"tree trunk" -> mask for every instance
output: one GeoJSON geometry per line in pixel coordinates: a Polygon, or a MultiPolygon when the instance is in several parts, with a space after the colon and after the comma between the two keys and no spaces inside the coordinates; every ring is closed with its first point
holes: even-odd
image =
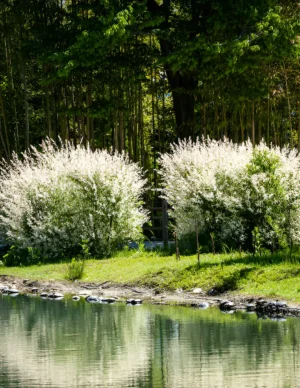
{"type": "Polygon", "coordinates": [[[91,83],[89,83],[87,89],[87,104],[88,108],[87,127],[87,131],[88,141],[90,144],[91,149],[94,151],[95,147],[94,140],[94,126],[93,119],[91,116],[91,111],[90,113],[92,102],[92,88],[91,83]]]}
{"type": "MultiPolygon", "coordinates": [[[[184,72],[184,70],[178,71],[174,71],[167,62],[164,66],[172,94],[173,100],[173,106],[176,122],[177,136],[180,140],[192,136],[195,123],[195,115],[194,111],[195,107],[195,102],[194,91],[197,85],[197,81],[192,71],[184,72]]],[[[148,11],[152,14],[154,18],[158,16],[164,16],[164,20],[168,25],[170,14],[171,4],[171,0],[163,0],[162,4],[160,4],[154,0],[147,0],[147,5],[148,11]]],[[[159,41],[162,54],[163,57],[167,58],[174,51],[170,40],[161,38],[159,41]]],[[[195,2],[192,1],[191,7],[194,8],[195,2]]]]}
{"type": "Polygon", "coordinates": [[[25,66],[24,61],[21,55],[20,56],[22,72],[23,83],[24,101],[25,121],[25,148],[28,149],[29,149],[30,142],[29,141],[29,123],[28,104],[28,99],[27,80],[25,66]]]}
{"type": "Polygon", "coordinates": [[[13,69],[11,57],[11,52],[8,39],[4,38],[5,52],[7,67],[8,80],[9,80],[8,84],[9,88],[10,98],[11,99],[13,108],[15,125],[16,150],[18,149],[19,135],[19,122],[17,112],[17,106],[16,102],[15,91],[13,73],[13,69]]]}
{"type": "Polygon", "coordinates": [[[74,91],[75,87],[73,81],[73,77],[72,80],[71,91],[72,109],[72,135],[75,146],[77,143],[77,136],[76,125],[75,108],[75,95],[74,91]]]}
{"type": "Polygon", "coordinates": [[[145,165],[144,150],[144,132],[143,113],[143,106],[142,85],[140,85],[139,88],[139,127],[140,139],[141,157],[141,164],[144,168],[145,165]]]}
{"type": "Polygon", "coordinates": [[[260,142],[262,139],[262,123],[261,112],[259,112],[258,123],[258,141],[260,142]]]}
{"type": "Polygon", "coordinates": [[[119,113],[119,150],[120,152],[124,151],[125,146],[124,141],[124,112],[120,110],[119,113]]]}
{"type": "Polygon", "coordinates": [[[6,117],[4,106],[3,98],[2,94],[1,85],[0,88],[0,100],[1,112],[3,120],[4,126],[5,138],[6,144],[6,148],[8,156],[9,159],[10,157],[10,144],[8,134],[7,122],[6,117]]]}
{"type": "MultiPolygon", "coordinates": [[[[177,131],[177,137],[180,139],[189,138],[193,133],[195,122],[195,100],[194,93],[197,83],[193,73],[185,73],[182,71],[173,71],[167,63],[164,67],[166,72],[173,99],[173,107],[175,115],[177,131]]],[[[172,50],[171,43],[168,41],[161,39],[160,42],[161,49],[164,56],[168,56],[172,50]]]]}
{"type": "Polygon", "coordinates": [[[173,106],[175,115],[177,131],[177,137],[180,139],[189,138],[192,134],[194,129],[195,123],[195,115],[194,111],[195,105],[194,93],[194,89],[196,85],[196,82],[193,76],[186,74],[182,74],[178,72],[173,72],[166,66],[165,68],[172,93],[173,99],[173,106]]]}
{"type": "Polygon", "coordinates": [[[223,133],[226,139],[228,137],[227,122],[226,106],[227,105],[223,104],[223,127],[224,129],[223,133]]]}
{"type": "Polygon", "coordinates": [[[207,120],[206,103],[204,103],[203,108],[203,136],[206,140],[207,134],[207,120]]]}
{"type": "Polygon", "coordinates": [[[251,118],[252,135],[252,142],[254,148],[255,145],[255,106],[253,101],[252,101],[251,118]]]}
{"type": "Polygon", "coordinates": [[[300,102],[298,105],[298,152],[300,152],[300,102]]]}
{"type": "Polygon", "coordinates": [[[46,112],[48,136],[50,138],[52,138],[52,123],[50,110],[50,106],[49,95],[48,86],[45,87],[46,106],[46,112]]]}
{"type": "Polygon", "coordinates": [[[244,110],[244,106],[242,106],[239,113],[240,119],[241,136],[241,141],[243,144],[244,140],[244,134],[245,128],[243,119],[244,117],[243,118],[244,110]]]}
{"type": "Polygon", "coordinates": [[[218,120],[219,122],[219,115],[218,108],[217,104],[215,104],[215,108],[214,121],[214,136],[216,136],[219,141],[220,135],[219,124],[218,120]]]}
{"type": "Polygon", "coordinates": [[[270,143],[270,97],[268,94],[268,98],[267,115],[267,127],[266,142],[269,147],[270,143]]]}
{"type": "Polygon", "coordinates": [[[290,136],[290,146],[293,147],[293,137],[292,118],[291,111],[290,94],[288,85],[288,81],[287,70],[285,66],[285,64],[283,70],[285,81],[285,85],[287,101],[288,113],[289,118],[290,136]]]}
{"type": "Polygon", "coordinates": [[[10,158],[6,147],[5,141],[2,134],[2,125],[1,116],[0,118],[0,137],[1,141],[4,151],[4,152],[6,156],[6,160],[9,161],[10,158]]]}

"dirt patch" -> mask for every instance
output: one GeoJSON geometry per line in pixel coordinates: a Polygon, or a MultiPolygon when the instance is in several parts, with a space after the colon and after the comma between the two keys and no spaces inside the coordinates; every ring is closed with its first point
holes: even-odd
{"type": "MultiPolygon", "coordinates": [[[[23,294],[30,294],[34,292],[40,293],[44,292],[48,293],[55,292],[74,295],[93,295],[107,297],[115,297],[122,301],[131,298],[138,298],[153,304],[159,304],[189,306],[197,306],[201,301],[209,302],[210,305],[217,306],[225,299],[232,301],[237,309],[243,309],[247,303],[254,303],[260,298],[256,296],[250,296],[234,295],[230,293],[225,293],[214,296],[209,296],[204,292],[186,292],[180,289],[175,292],[168,292],[157,289],[153,289],[123,284],[124,285],[116,284],[111,282],[93,283],[61,281],[43,281],[24,279],[6,275],[0,275],[0,288],[4,286],[18,289],[23,294]]],[[[300,304],[292,303],[288,305],[293,308],[299,308],[300,304]]]]}

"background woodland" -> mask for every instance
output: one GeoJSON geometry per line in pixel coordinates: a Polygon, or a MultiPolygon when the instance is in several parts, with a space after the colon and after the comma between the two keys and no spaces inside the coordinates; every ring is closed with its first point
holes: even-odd
{"type": "Polygon", "coordinates": [[[281,146],[285,144],[300,149],[300,78],[299,59],[300,37],[300,6],[296,1],[254,0],[146,0],[142,1],[106,0],[2,0],[0,5],[0,155],[9,161],[14,150],[18,155],[32,145],[38,146],[45,137],[91,144],[92,149],[110,149],[127,152],[131,160],[140,164],[147,172],[147,177],[154,187],[158,186],[157,164],[159,154],[170,150],[170,145],[178,139],[204,137],[219,139],[225,136],[237,143],[249,139],[255,144],[264,138],[266,143],[281,146]]]}

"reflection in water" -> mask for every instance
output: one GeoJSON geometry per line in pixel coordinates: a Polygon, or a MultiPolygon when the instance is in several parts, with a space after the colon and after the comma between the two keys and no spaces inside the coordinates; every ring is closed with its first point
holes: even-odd
{"type": "Polygon", "coordinates": [[[0,387],[82,387],[87,386],[106,387],[300,387],[300,353],[299,349],[300,327],[300,320],[288,318],[286,322],[276,322],[269,320],[258,320],[256,315],[237,313],[232,315],[224,314],[215,309],[201,310],[179,307],[153,306],[146,305],[138,306],[88,304],[83,301],[75,303],[71,300],[61,301],[52,301],[20,296],[16,298],[0,296],[0,387]]]}

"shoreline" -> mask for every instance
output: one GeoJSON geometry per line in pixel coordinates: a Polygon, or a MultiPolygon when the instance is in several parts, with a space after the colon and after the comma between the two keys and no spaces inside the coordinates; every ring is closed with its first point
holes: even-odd
{"type": "Polygon", "coordinates": [[[247,306],[253,305],[253,311],[266,317],[300,317],[300,303],[288,302],[286,307],[276,308],[276,300],[267,298],[263,301],[265,305],[261,305],[262,297],[245,295],[239,295],[231,293],[225,293],[214,296],[210,296],[198,288],[196,293],[192,291],[188,292],[181,290],[174,292],[131,285],[113,283],[108,281],[100,283],[75,281],[75,282],[66,281],[36,280],[24,279],[10,275],[0,275],[0,287],[16,288],[21,294],[32,295],[35,293],[40,294],[44,292],[49,293],[57,292],[66,295],[78,295],[84,298],[90,295],[107,298],[115,298],[119,302],[126,302],[127,298],[140,299],[144,302],[159,305],[168,305],[192,307],[196,308],[203,302],[209,304],[209,307],[218,307],[224,311],[247,311],[247,306]],[[223,303],[226,301],[229,305],[223,303]]]}

